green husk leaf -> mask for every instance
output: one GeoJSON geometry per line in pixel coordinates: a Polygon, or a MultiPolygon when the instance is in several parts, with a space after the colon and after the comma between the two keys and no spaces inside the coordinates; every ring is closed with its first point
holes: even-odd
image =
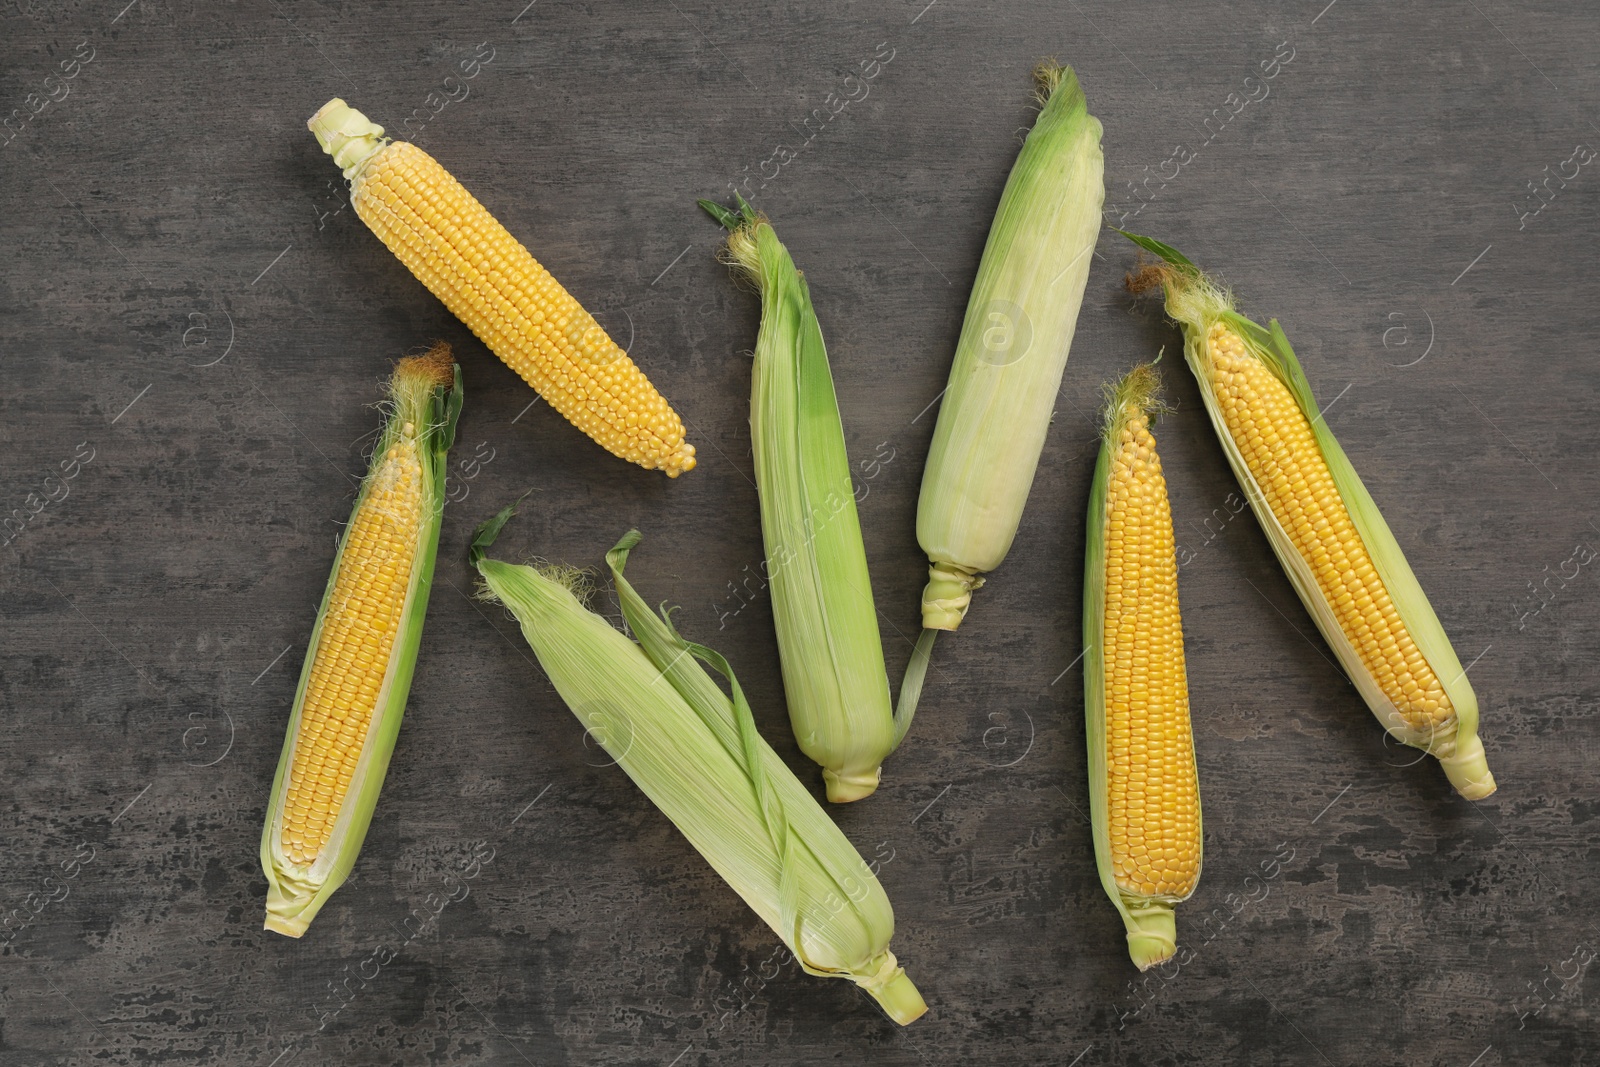
{"type": "Polygon", "coordinates": [[[883,760],[894,750],[912,716],[920,679],[903,688],[899,720],[892,705],[838,403],[823,337],[805,280],[768,221],[741,198],[737,214],[705,200],[701,206],[731,230],[724,258],[758,286],[763,305],[752,373],[751,428],[768,579],[791,723],[803,752],[822,767],[830,801],[860,800],[877,788],[883,760]]]}
{"type": "Polygon", "coordinates": [[[939,631],[935,629],[923,629],[916,642],[903,679],[894,716],[894,747],[898,747],[911,726],[920,698],[935,641],[939,631]]]}
{"type": "Polygon", "coordinates": [[[583,606],[563,583],[533,567],[513,565],[479,555],[476,565],[489,591],[518,617],[525,637],[562,698],[618,764],[789,947],[809,974],[850,979],[872,994],[899,1023],[912,1022],[926,1007],[887,946],[893,931],[893,912],[872,871],[758,733],[744,693],[727,662],[715,651],[682,639],[664,612],[657,616],[623,577],[623,568],[640,535],[632,530],[607,554],[624,616],[638,644],[583,606]],[[733,696],[725,695],[702,666],[702,659],[728,680],[733,696]]]}
{"type": "Polygon", "coordinates": [[[521,504],[525,501],[529,493],[524,493],[521,497],[484,522],[474,531],[474,535],[469,547],[469,563],[475,566],[483,559],[488,548],[494,544],[503,528],[516,513],[521,504]]]}
{"type": "Polygon", "coordinates": [[[1115,230],[1142,248],[1160,257],[1172,265],[1198,271],[1197,267],[1183,254],[1171,246],[1152,238],[1136,234],[1120,229],[1115,230]]]}
{"type": "Polygon", "coordinates": [[[1045,101],[1011,171],[995,215],[971,294],[929,453],[918,508],[917,536],[930,561],[930,578],[923,597],[923,627],[957,629],[985,572],[999,566],[1014,540],[1044,444],[1073,337],[1102,220],[1104,186],[1100,123],[1088,113],[1085,96],[1072,69],[1046,62],[1035,75],[1045,101]]]}
{"type": "Polygon", "coordinates": [[[1105,662],[1103,644],[1106,586],[1105,561],[1108,523],[1107,506],[1110,474],[1113,461],[1113,438],[1103,436],[1089,493],[1087,517],[1083,605],[1083,653],[1090,818],[1097,868],[1102,886],[1131,932],[1134,924],[1114,880],[1109,855],[1109,814],[1107,808],[1108,779],[1105,713],[1105,662]]]}
{"type": "Polygon", "coordinates": [[[736,231],[746,222],[754,222],[756,218],[754,210],[743,198],[736,193],[739,210],[735,211],[726,208],[712,200],[702,198],[697,200],[697,204],[711,215],[718,223],[731,232],[736,231]]]}
{"type": "Polygon", "coordinates": [[[1303,369],[1276,318],[1266,328],[1238,313],[1231,295],[1176,251],[1149,238],[1125,234],[1141,246],[1185,267],[1161,275],[1168,313],[1183,327],[1186,359],[1198,383],[1210,420],[1229,462],[1285,572],[1353,684],[1391,737],[1439,758],[1452,784],[1468,799],[1481,799],[1495,790],[1478,735],[1478,706],[1475,693],[1439,620],[1375,502],[1323,418],[1303,369]],[[1448,695],[1456,715],[1443,728],[1419,731],[1407,725],[1342,630],[1311,569],[1270,507],[1227,427],[1212,385],[1212,375],[1203,340],[1215,321],[1222,321],[1242,337],[1248,350],[1283,382],[1308,422],[1346,508],[1404,625],[1448,695]]]}
{"type": "Polygon", "coordinates": [[[330,896],[349,876],[366,835],[401,724],[419,648],[434,568],[444,502],[447,456],[462,405],[463,391],[460,367],[450,359],[449,346],[441,343],[423,360],[450,360],[450,385],[436,384],[437,378],[411,373],[403,360],[391,384],[392,410],[373,454],[374,459],[352,510],[352,520],[367,502],[386,452],[400,439],[407,422],[420,429],[417,436],[422,472],[422,504],[417,547],[399,630],[391,650],[385,678],[356,769],[329,841],[310,868],[293,866],[279,851],[280,822],[299,724],[319,642],[354,522],[346,525],[308,646],[271,792],[259,853],[268,884],[266,929],[300,937],[330,896]]]}
{"type": "MultiPolygon", "coordinates": [[[[668,614],[654,615],[623,575],[629,553],[643,539],[638,530],[629,531],[606,556],[627,624],[649,658],[700,717],[739,766],[749,784],[766,829],[780,861],[779,929],[788,944],[803,944],[799,926],[796,866],[784,808],[763,768],[761,753],[764,742],[760,739],[751,710],[730,665],[718,652],[684,640],[672,625],[668,614]],[[731,702],[691,657],[710,664],[729,682],[732,698],[731,702]],[[730,714],[737,739],[725,736],[730,714]]],[[[809,973],[827,974],[797,951],[796,956],[809,973]]]]}

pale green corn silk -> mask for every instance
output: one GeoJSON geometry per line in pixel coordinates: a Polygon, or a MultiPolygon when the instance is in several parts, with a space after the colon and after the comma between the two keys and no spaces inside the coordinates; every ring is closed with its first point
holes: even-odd
{"type": "Polygon", "coordinates": [[[923,477],[917,520],[917,537],[930,562],[930,578],[923,595],[924,627],[951,630],[958,628],[983,573],[998,567],[1014,541],[1051,420],[1101,226],[1104,189],[1100,122],[1088,113],[1085,96],[1072,69],[1046,62],[1035,73],[1043,106],[1017,157],[1000,200],[970,296],[923,477]]]}
{"type": "Polygon", "coordinates": [[[1305,374],[1276,318],[1264,327],[1236,312],[1232,296],[1178,251],[1157,240],[1119,231],[1168,265],[1159,269],[1169,315],[1183,327],[1186,359],[1197,380],[1213,426],[1237,478],[1291,582],[1342,665],[1372,711],[1393,738],[1438,757],[1452,785],[1467,799],[1482,799],[1496,789],[1478,733],[1478,706],[1475,693],[1437,616],[1377,506],[1323,418],[1305,374]],[[1308,422],[1337,489],[1405,628],[1445,691],[1456,714],[1443,725],[1426,731],[1409,727],[1360,658],[1319,587],[1314,572],[1270,508],[1229,431],[1213,389],[1214,377],[1204,343],[1209,329],[1220,320],[1241,337],[1248,352],[1284,383],[1308,422]]]}
{"type": "Polygon", "coordinates": [[[492,560],[484,554],[512,513],[514,504],[478,529],[470,555],[490,594],[512,612],[551,682],[588,731],[730,885],[786,943],[809,974],[852,979],[874,997],[895,1021],[908,1024],[927,1008],[888,947],[894,924],[892,909],[877,879],[839,829],[758,734],[741,688],[721,655],[680,637],[665,616],[653,613],[622,575],[626,559],[640,535],[631,531],[607,556],[626,621],[638,644],[582,605],[564,582],[533,567],[492,560]],[[728,681],[731,700],[700,664],[708,663],[728,681]]]}
{"type": "Polygon", "coordinates": [[[791,724],[803,752],[821,766],[830,801],[860,800],[878,787],[882,762],[899,744],[913,715],[933,636],[926,635],[914,654],[898,712],[893,709],[839,409],[825,345],[805,280],[769,223],[740,197],[736,213],[707,200],[699,203],[731,232],[724,257],[760,290],[762,312],[752,371],[751,431],[771,599],[791,724]]]}
{"type": "Polygon", "coordinates": [[[352,514],[359,510],[371,492],[381,457],[407,432],[416,434],[422,470],[422,510],[417,547],[398,633],[392,647],[384,681],[355,773],[328,843],[309,869],[297,868],[282,855],[279,845],[287,777],[292,764],[299,724],[317,649],[350,533],[348,525],[340,544],[311,636],[272,790],[259,853],[268,884],[266,929],[296,937],[301,936],[334,891],[346,880],[357,858],[372,817],[401,724],[419,648],[434,568],[445,496],[446,467],[464,397],[460,369],[457,364],[450,387],[436,385],[429,376],[397,372],[392,380],[388,418],[373,454],[374,462],[361,486],[352,514]]]}
{"type": "Polygon", "coordinates": [[[1115,386],[1107,386],[1101,446],[1090,491],[1086,535],[1083,622],[1085,698],[1090,817],[1098,874],[1102,887],[1125,923],[1130,956],[1141,971],[1170,958],[1176,948],[1176,926],[1173,905],[1183,898],[1142,896],[1123,892],[1114,879],[1110,833],[1108,749],[1106,737],[1105,640],[1106,547],[1110,477],[1120,436],[1129,418],[1140,412],[1157,413],[1164,410],[1157,396],[1161,382],[1152,364],[1135,368],[1115,386]]]}

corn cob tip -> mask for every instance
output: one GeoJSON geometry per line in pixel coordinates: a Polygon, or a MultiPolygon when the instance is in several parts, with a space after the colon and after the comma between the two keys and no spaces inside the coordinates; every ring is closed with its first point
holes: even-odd
{"type": "Polygon", "coordinates": [[[761,279],[757,232],[759,226],[770,225],[764,215],[758,215],[730,233],[720,257],[726,263],[737,268],[759,285],[761,279]]]}
{"type": "Polygon", "coordinates": [[[1175,914],[1170,904],[1153,903],[1140,907],[1128,907],[1127,918],[1131,925],[1127,937],[1130,959],[1142,971],[1173,957],[1176,947],[1175,914]]]}
{"type": "Polygon", "coordinates": [[[588,607],[595,594],[594,571],[589,568],[581,568],[566,564],[557,563],[546,560],[534,560],[531,565],[538,574],[551,583],[564,589],[583,606],[588,607]]]}
{"type": "Polygon", "coordinates": [[[662,464],[662,468],[669,478],[676,478],[681,474],[693,470],[697,466],[696,447],[683,441],[678,447],[675,452],[668,456],[662,464]]]}
{"type": "Polygon", "coordinates": [[[1160,398],[1161,378],[1153,363],[1136,365],[1118,383],[1103,386],[1106,402],[1104,409],[1104,433],[1108,438],[1116,439],[1129,420],[1140,415],[1156,415],[1164,412],[1167,408],[1160,398]]]}
{"type": "Polygon", "coordinates": [[[1064,80],[1071,79],[1075,82],[1075,75],[1071,67],[1063,66],[1056,58],[1052,57],[1038,61],[1033,71],[1036,99],[1041,107],[1048,103],[1049,99],[1064,80]]]}
{"type": "Polygon", "coordinates": [[[954,631],[958,628],[970,605],[972,592],[984,584],[984,579],[973,572],[954,564],[934,562],[929,567],[929,579],[922,596],[922,623],[924,629],[954,631]]]}
{"type": "Polygon", "coordinates": [[[1168,314],[1177,321],[1209,321],[1224,312],[1237,311],[1232,292],[1199,270],[1169,263],[1140,263],[1136,270],[1125,275],[1124,284],[1130,294],[1139,295],[1159,289],[1163,294],[1168,314]]]}
{"type": "Polygon", "coordinates": [[[1164,263],[1140,262],[1135,270],[1125,274],[1124,287],[1131,295],[1141,295],[1152,290],[1165,287],[1176,272],[1174,268],[1164,263]]]}
{"type": "Polygon", "coordinates": [[[352,108],[341,98],[336,97],[321,107],[308,121],[307,125],[323,149],[342,169],[346,179],[353,179],[370,158],[389,142],[383,135],[385,128],[372,122],[361,112],[352,108]]]}
{"type": "Polygon", "coordinates": [[[760,289],[763,277],[758,234],[759,227],[771,228],[770,220],[736,193],[737,210],[730,210],[710,200],[702,199],[697,203],[730,233],[718,254],[718,260],[738,270],[740,275],[760,289]]]}
{"type": "Polygon", "coordinates": [[[453,381],[455,362],[451,345],[443,340],[434,343],[427,352],[421,355],[404,357],[396,365],[395,374],[396,378],[421,378],[434,387],[448,387],[453,381]]]}
{"type": "Polygon", "coordinates": [[[1496,791],[1497,785],[1487,765],[1486,756],[1481,739],[1474,734],[1466,743],[1458,746],[1455,753],[1440,760],[1450,782],[1465,799],[1474,801],[1486,798],[1496,791]]]}
{"type": "Polygon", "coordinates": [[[879,785],[881,778],[881,766],[866,773],[852,774],[835,771],[825,767],[823,773],[827,799],[832,803],[847,803],[862,799],[872,794],[879,785]]]}
{"type": "Polygon", "coordinates": [[[1162,289],[1168,314],[1179,322],[1209,322],[1223,313],[1238,311],[1232,292],[1174,248],[1154,239],[1118,230],[1141,248],[1161,258],[1154,261],[1141,260],[1134,271],[1125,274],[1124,285],[1129,293],[1136,296],[1158,289],[1162,289]]]}
{"type": "MultiPolygon", "coordinates": [[[[594,572],[589,568],[582,568],[535,558],[527,564],[540,577],[570,593],[581,605],[588,606],[595,593],[594,572]]],[[[532,491],[531,490],[476,527],[469,550],[469,564],[482,570],[482,565],[486,560],[486,550],[495,543],[500,533],[532,491]]],[[[505,603],[498,593],[485,581],[480,586],[475,599],[490,603],[505,603]]],[[[632,538],[626,547],[630,548],[643,538],[634,529],[623,539],[632,538]]]]}

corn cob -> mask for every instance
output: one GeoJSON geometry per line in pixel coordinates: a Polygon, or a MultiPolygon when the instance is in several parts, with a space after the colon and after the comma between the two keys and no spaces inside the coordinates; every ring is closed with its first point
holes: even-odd
{"type": "Polygon", "coordinates": [[[924,628],[957,629],[982,578],[1005,558],[1014,539],[1041,454],[1072,339],[1100,226],[1104,193],[1100,122],[1087,113],[1085,97],[1072,70],[1045,62],[1035,72],[1042,109],[1012,169],[993,222],[971,295],[924,473],[917,522],[918,538],[931,563],[922,603],[924,628]]]}
{"type": "Polygon", "coordinates": [[[1173,530],[1165,482],[1149,423],[1158,409],[1159,378],[1153,366],[1138,366],[1107,394],[1103,440],[1090,497],[1084,594],[1085,678],[1091,822],[1101,883],[1126,924],[1129,953],[1141,971],[1172,956],[1176,948],[1174,905],[1190,896],[1198,883],[1202,857],[1201,811],[1188,699],[1173,530]]]}
{"type": "Polygon", "coordinates": [[[749,707],[728,663],[712,650],[682,640],[664,616],[656,616],[623,577],[623,567],[640,535],[630,531],[607,556],[625,619],[638,644],[587,609],[573,593],[576,571],[507,564],[484,556],[514,509],[507,508],[477,530],[470,555],[485,582],[485,595],[510,609],[560,696],[636,784],[789,947],[808,974],[850,979],[874,997],[894,1021],[907,1025],[926,1011],[926,1005],[888,947],[894,924],[891,906],[873,873],[819,805],[757,733],[749,707]],[[696,660],[704,660],[727,679],[733,697],[726,696],[696,660]]]}
{"type": "Polygon", "coordinates": [[[464,187],[430,155],[414,145],[383,138],[383,129],[336,97],[317,112],[307,125],[351,182],[351,201],[360,217],[422,283],[564,417],[616,456],[674,477],[695,467],[695,448],[685,442],[682,421],[632,361],[595,320],[464,187]]]}
{"type": "Polygon", "coordinates": [[[1453,786],[1468,800],[1485,798],[1496,790],[1479,736],[1477,699],[1444,630],[1376,505],[1321,416],[1306,377],[1276,319],[1266,329],[1236,312],[1231,295],[1175,250],[1153,239],[1126,235],[1164,260],[1129,279],[1131,290],[1164,287],[1167,312],[1184,328],[1186,360],[1198,381],[1212,423],[1236,475],[1295,588],[1357,689],[1391,736],[1438,758],[1453,786]]]}
{"type": "Polygon", "coordinates": [[[460,375],[447,345],[440,343],[425,356],[400,360],[390,385],[391,410],[343,537],[309,644],[271,797],[261,843],[261,860],[269,884],[265,928],[297,938],[350,872],[371,819],[404,712],[428,600],[444,500],[445,463],[462,402],[460,375]]]}
{"type": "Polygon", "coordinates": [[[768,221],[740,198],[738,213],[703,199],[699,204],[730,230],[724,258],[757,287],[762,299],[762,317],[752,372],[751,430],[774,619],[791,723],[803,753],[822,766],[828,800],[845,803],[870,795],[878,785],[883,760],[897,747],[914,712],[933,630],[913,654],[911,684],[903,686],[900,713],[893,710],[840,415],[824,342],[806,283],[768,221]]]}

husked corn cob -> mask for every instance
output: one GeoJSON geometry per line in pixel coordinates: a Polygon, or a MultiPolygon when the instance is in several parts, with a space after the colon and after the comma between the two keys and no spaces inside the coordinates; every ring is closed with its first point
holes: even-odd
{"type": "Polygon", "coordinates": [[[1166,486],[1149,421],[1158,409],[1159,377],[1152,366],[1139,366],[1108,392],[1103,442],[1091,492],[1085,578],[1085,674],[1092,824],[1102,885],[1126,923],[1130,957],[1143,970],[1170,957],[1175,949],[1174,904],[1190,897],[1198,882],[1202,859],[1201,811],[1187,688],[1174,539],[1166,486]]]}
{"type": "Polygon", "coordinates": [[[382,138],[383,129],[336,97],[317,112],[307,124],[351,182],[351,201],[360,217],[421,282],[562,415],[613,454],[674,478],[696,466],[694,447],[685,441],[682,421],[633,362],[596,321],[467,190],[430,155],[412,144],[382,138]]]}
{"type": "Polygon", "coordinates": [[[872,870],[779,757],[759,736],[745,696],[727,661],[711,649],[683,640],[665,616],[655,614],[622,575],[629,553],[641,538],[632,530],[606,555],[624,618],[637,642],[585,607],[573,592],[579,572],[557,567],[536,568],[489,559],[485,554],[514,509],[509,507],[478,529],[470,557],[484,580],[486,597],[502,602],[519,620],[523,633],[560,696],[634,782],[787,945],[808,974],[851,980],[872,996],[895,1022],[907,1025],[927,1011],[922,997],[888,946],[895,926],[892,908],[872,870]],[[703,660],[727,680],[731,700],[700,664],[703,660]]]}
{"type": "Polygon", "coordinates": [[[325,847],[359,762],[406,606],[406,593],[418,548],[418,532],[423,521],[422,466],[416,439],[402,436],[374,461],[370,494],[354,515],[334,578],[330,606],[310,660],[311,674],[297,726],[279,841],[285,857],[296,865],[310,865],[325,847]]]}
{"type": "Polygon", "coordinates": [[[448,346],[441,343],[426,356],[400,360],[390,387],[392,409],[346,529],[309,645],[263,832],[261,858],[269,884],[266,929],[300,937],[327,898],[349,874],[369,823],[403,714],[425,614],[444,499],[444,466],[461,403],[460,379],[448,346]]]}
{"type": "Polygon", "coordinates": [[[1229,431],[1273,514],[1279,517],[1300,556],[1311,563],[1318,588],[1366,667],[1407,725],[1416,732],[1430,732],[1449,720],[1454,713],[1448,695],[1405,627],[1343,503],[1308,422],[1286,386],[1263,363],[1249,354],[1242,337],[1221,320],[1207,330],[1204,353],[1214,370],[1216,399],[1229,431]]]}
{"type": "Polygon", "coordinates": [[[1478,710],[1475,694],[1439,621],[1375,504],[1319,412],[1303,371],[1276,319],[1266,329],[1235,312],[1232,297],[1178,252],[1154,239],[1128,236],[1166,261],[1130,277],[1130,289],[1164,287],[1168,312],[1184,328],[1186,360],[1197,379],[1212,422],[1232,466],[1291,581],[1355,685],[1392,737],[1437,757],[1454,787],[1470,800],[1489,796],[1496,788],[1477,732],[1478,710]]]}

